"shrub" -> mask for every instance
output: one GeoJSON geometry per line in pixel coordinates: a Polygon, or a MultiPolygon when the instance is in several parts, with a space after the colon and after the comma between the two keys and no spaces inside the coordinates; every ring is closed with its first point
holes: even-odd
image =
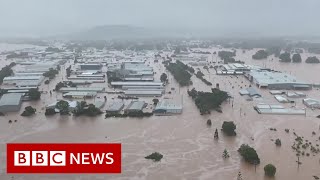
{"type": "Polygon", "coordinates": [[[264,167],[265,175],[270,176],[268,177],[273,177],[275,175],[276,171],[276,167],[273,165],[271,164],[269,164],[264,167]]]}
{"type": "Polygon", "coordinates": [[[245,160],[245,161],[250,163],[251,164],[256,164],[254,163],[259,164],[260,162],[260,160],[257,153],[254,148],[250,147],[249,145],[243,144],[242,144],[238,150],[238,151],[240,154],[245,160]]]}
{"type": "Polygon", "coordinates": [[[163,155],[157,152],[155,152],[145,157],[145,159],[151,159],[156,162],[160,161],[163,157],[163,155]]]}
{"type": "Polygon", "coordinates": [[[234,136],[236,135],[235,128],[236,130],[236,126],[233,121],[224,121],[222,126],[222,130],[226,135],[230,136],[234,136]]]}
{"type": "Polygon", "coordinates": [[[278,146],[281,146],[281,140],[280,139],[276,139],[275,143],[277,147],[278,146]]]}
{"type": "Polygon", "coordinates": [[[23,113],[22,112],[21,116],[30,116],[34,114],[35,114],[36,110],[36,109],[30,106],[26,106],[28,107],[25,107],[25,109],[23,113]]]}

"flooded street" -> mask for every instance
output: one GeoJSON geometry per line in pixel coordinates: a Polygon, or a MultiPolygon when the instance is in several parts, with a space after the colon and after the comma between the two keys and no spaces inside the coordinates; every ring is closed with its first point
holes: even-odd
{"type": "MultiPolygon", "coordinates": [[[[111,118],[105,119],[104,115],[92,118],[83,116],[79,117],[54,115],[49,117],[44,115],[46,105],[55,101],[57,97],[61,99],[61,94],[41,94],[41,101],[29,102],[24,102],[19,113],[8,113],[4,116],[0,116],[0,180],[33,180],[37,179],[46,180],[84,180],[105,179],[120,180],[131,179],[142,180],[146,179],[163,180],[186,179],[191,180],[198,179],[231,180],[236,178],[239,170],[244,180],[265,180],[263,167],[267,164],[272,163],[277,167],[276,180],[304,180],[312,179],[314,175],[320,176],[320,156],[303,156],[299,159],[302,163],[298,170],[296,154],[291,148],[295,138],[293,131],[311,141],[315,144],[319,144],[320,130],[320,119],[316,117],[320,111],[307,109],[307,115],[266,115],[258,114],[252,107],[262,100],[247,101],[238,93],[241,87],[249,86],[250,82],[243,76],[218,76],[213,69],[206,70],[199,66],[206,79],[212,82],[213,86],[207,86],[199,79],[192,76],[193,86],[179,88],[171,74],[169,74],[169,84],[166,89],[175,88],[171,96],[183,98],[183,114],[173,116],[153,116],[146,118],[111,118]],[[52,175],[40,174],[32,175],[6,174],[6,144],[11,142],[44,143],[54,142],[59,143],[69,142],[74,143],[122,143],[122,174],[68,174],[52,175]],[[222,106],[223,113],[213,111],[210,115],[201,116],[192,99],[188,97],[187,90],[194,87],[198,90],[209,91],[216,83],[220,84],[220,89],[229,92],[234,98],[234,107],[227,101],[222,106]],[[255,167],[244,162],[237,151],[241,144],[248,144],[256,149],[262,163],[255,167]],[[237,137],[225,137],[220,131],[223,121],[234,121],[237,126],[237,137]],[[164,155],[163,159],[157,163],[145,159],[144,157],[156,151],[164,155]],[[37,109],[36,115],[29,117],[20,116],[25,107],[30,105],[37,109]],[[230,152],[230,159],[222,159],[222,153],[225,148],[230,152]],[[281,138],[282,147],[277,147],[271,139],[281,138]],[[219,141],[213,138],[216,127],[219,131],[219,141]],[[212,119],[212,126],[208,127],[206,123],[208,119],[212,119]],[[9,124],[7,120],[19,120],[15,123],[9,124]],[[278,131],[270,131],[269,128],[276,128],[278,131]],[[286,133],[284,129],[290,129],[290,133],[286,133]],[[313,130],[317,135],[312,135],[313,130]]],[[[251,50],[244,53],[238,48],[236,59],[247,63],[285,72],[295,76],[300,80],[312,83],[320,83],[319,73],[320,69],[320,64],[307,64],[303,61],[311,55],[305,53],[301,54],[303,63],[281,63],[272,56],[265,60],[252,60],[251,56],[258,50],[251,50]]],[[[52,90],[65,74],[65,65],[58,76],[48,85],[41,84],[40,90],[45,91],[52,90]]],[[[160,62],[155,64],[151,58],[148,61],[156,73],[155,79],[158,80],[165,67],[160,62]]],[[[267,89],[257,89],[262,95],[263,102],[278,103],[267,89]]],[[[320,99],[320,91],[315,88],[310,91],[303,91],[310,98],[320,99]]],[[[0,44],[0,52],[6,50],[13,50],[14,48],[0,44]]],[[[210,62],[215,62],[220,59],[216,55],[208,57],[210,62]]],[[[107,96],[108,100],[118,95],[112,94],[99,94],[100,97],[107,96]]],[[[302,99],[297,99],[297,107],[303,108],[302,99]]],[[[103,86],[110,90],[107,84],[98,83],[91,86],[103,86]]],[[[1,67],[10,63],[1,58],[1,67]]],[[[151,104],[153,98],[140,98],[151,104]]],[[[209,51],[220,51],[221,49],[214,48],[209,51]]],[[[18,49],[25,48],[19,46],[18,49]]]]}

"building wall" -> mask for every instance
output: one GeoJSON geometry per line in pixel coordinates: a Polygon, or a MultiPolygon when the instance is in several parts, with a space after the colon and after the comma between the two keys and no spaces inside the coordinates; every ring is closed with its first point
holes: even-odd
{"type": "Polygon", "coordinates": [[[21,100],[19,105],[6,105],[0,106],[0,112],[16,112],[20,110],[21,106],[21,100]]]}

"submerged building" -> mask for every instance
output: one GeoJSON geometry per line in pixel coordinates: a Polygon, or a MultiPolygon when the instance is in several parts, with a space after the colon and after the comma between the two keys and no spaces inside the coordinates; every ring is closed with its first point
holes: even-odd
{"type": "Polygon", "coordinates": [[[22,102],[22,98],[23,94],[21,93],[8,93],[3,95],[0,100],[0,112],[15,112],[20,110],[22,102]]]}
{"type": "Polygon", "coordinates": [[[162,100],[158,103],[153,112],[154,112],[155,115],[164,115],[181,114],[182,112],[182,108],[183,110],[181,103],[178,103],[171,100],[163,99],[165,100],[162,100]]]}
{"type": "Polygon", "coordinates": [[[312,84],[305,82],[297,80],[295,77],[285,73],[269,71],[251,71],[245,74],[245,75],[249,80],[251,82],[258,86],[260,88],[277,89],[281,89],[292,90],[290,89],[299,90],[308,90],[312,89],[312,84]]]}
{"type": "Polygon", "coordinates": [[[147,105],[148,104],[143,101],[132,101],[125,110],[125,112],[129,113],[130,112],[142,112],[142,111],[147,105]]]}

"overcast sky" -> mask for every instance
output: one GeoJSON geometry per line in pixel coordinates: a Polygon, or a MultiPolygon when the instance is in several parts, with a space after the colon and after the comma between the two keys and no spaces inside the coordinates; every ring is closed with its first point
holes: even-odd
{"type": "Polygon", "coordinates": [[[144,27],[189,28],[209,29],[230,32],[245,31],[275,34],[284,34],[284,33],[305,35],[320,34],[320,14],[319,10],[320,6],[320,0],[0,0],[0,32],[2,35],[23,34],[56,34],[75,31],[80,31],[84,29],[100,25],[112,25],[116,24],[127,25],[132,25],[144,27]]]}

